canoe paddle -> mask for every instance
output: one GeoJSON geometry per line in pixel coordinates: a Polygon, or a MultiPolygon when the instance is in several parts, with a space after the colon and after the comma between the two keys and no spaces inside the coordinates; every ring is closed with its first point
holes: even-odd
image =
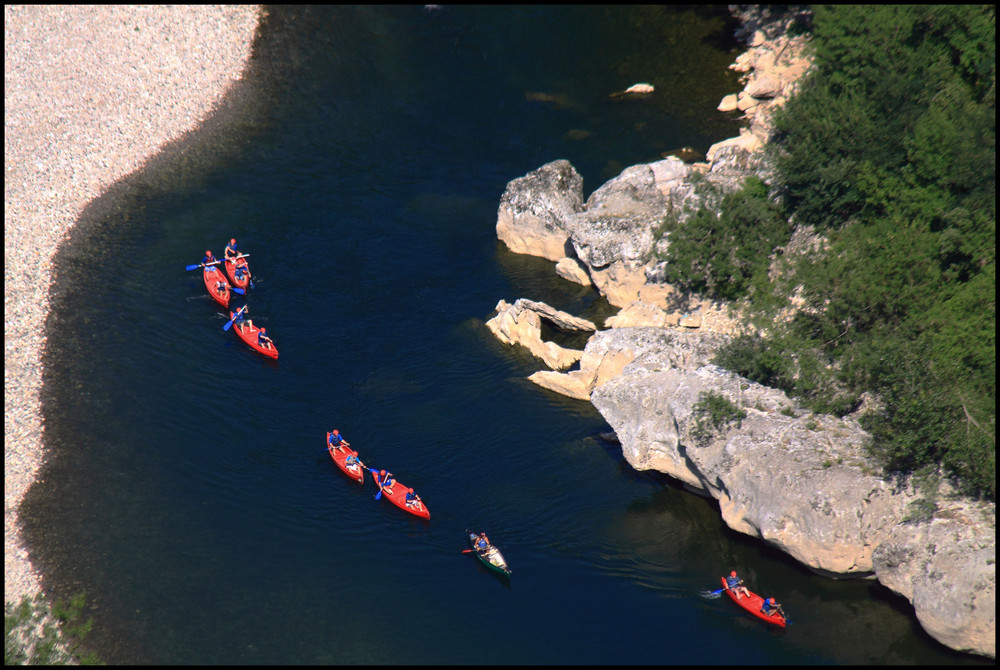
{"type": "Polygon", "coordinates": [[[229,321],[224,325],[223,330],[228,331],[232,326],[234,322],[238,317],[248,309],[246,305],[239,309],[229,321]]]}
{"type": "MultiPolygon", "coordinates": [[[[227,259],[216,259],[218,260],[207,263],[194,264],[186,266],[186,270],[190,271],[200,267],[204,267],[217,264],[226,260],[227,259]]],[[[242,254],[236,257],[245,257],[249,256],[249,254],[242,254]]]]}

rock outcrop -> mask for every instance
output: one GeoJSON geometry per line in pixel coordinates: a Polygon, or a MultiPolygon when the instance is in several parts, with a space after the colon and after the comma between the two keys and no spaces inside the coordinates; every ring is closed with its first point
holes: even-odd
{"type": "Polygon", "coordinates": [[[877,475],[863,449],[869,437],[852,419],[805,413],[780,391],[763,387],[710,364],[701,364],[714,343],[699,339],[668,339],[671,344],[659,349],[649,331],[677,332],[670,329],[615,329],[598,333],[606,357],[617,351],[638,352],[618,375],[592,387],[591,401],[614,429],[626,459],[635,469],[665,472],[695,490],[718,500],[723,518],[731,528],[764,540],[820,573],[832,576],[874,576],[883,584],[911,601],[922,627],[936,639],[954,649],[995,657],[995,505],[962,500],[945,491],[940,508],[917,515],[913,510],[928,504],[928,492],[899,487],[877,475]],[[699,430],[698,402],[702,393],[721,394],[748,416],[706,438],[699,430]],[[635,347],[635,334],[621,331],[643,331],[647,348],[635,347]]]}
{"type": "Polygon", "coordinates": [[[583,209],[582,177],[567,160],[558,160],[549,163],[526,175],[511,182],[503,194],[498,210],[497,235],[513,252],[538,256],[556,261],[569,255],[568,234],[562,222],[583,209]]]}
{"type": "MultiPolygon", "coordinates": [[[[738,136],[711,146],[704,164],[687,164],[675,158],[630,167],[582,201],[582,180],[567,161],[555,161],[507,185],[498,213],[497,234],[513,251],[542,256],[556,262],[558,275],[596,289],[621,310],[590,338],[582,352],[559,352],[541,341],[537,324],[542,315],[519,300],[518,310],[501,301],[490,327],[502,341],[520,341],[551,368],[530,375],[535,384],[570,397],[592,402],[614,429],[627,461],[636,469],[668,473],[694,491],[717,499],[728,526],[773,545],[823,575],[873,577],[912,602],[919,622],[933,637],[954,649],[995,657],[995,506],[958,499],[954,495],[900,488],[876,474],[863,449],[870,438],[853,419],[809,414],[779,391],[758,385],[708,363],[713,353],[737,326],[739,315],[720,305],[677,295],[665,282],[661,255],[670,240],[657,237],[666,216],[682,220],[705,203],[693,184],[707,179],[721,194],[739,188],[751,174],[768,182],[771,169],[761,149],[771,137],[773,112],[791,96],[810,63],[803,51],[808,38],[785,34],[790,23],[803,20],[803,11],[738,6],[749,48],[731,67],[745,73],[743,91],[724,97],[719,109],[742,112],[748,124],[738,136]],[[723,396],[747,416],[722,428],[709,430],[700,401],[709,393],[723,396]],[[937,495],[943,503],[935,510],[927,497],[937,495]],[[779,12],[779,21],[767,19],[771,11],[779,12]]],[[[809,231],[799,230],[788,244],[805,248],[824,244],[809,231]]]]}
{"type": "Polygon", "coordinates": [[[569,368],[581,358],[583,352],[562,347],[556,343],[543,341],[541,335],[541,319],[545,319],[555,327],[565,331],[596,331],[596,324],[555,309],[543,303],[518,298],[512,306],[501,299],[496,307],[497,315],[485,324],[502,343],[522,345],[545,363],[550,369],[559,370],[569,368]]]}
{"type": "Polygon", "coordinates": [[[898,524],[893,527],[888,538],[876,547],[872,557],[875,571],[880,582],[913,603],[918,620],[936,639],[951,648],[995,657],[995,588],[995,506],[950,499],[941,504],[929,519],[898,524]]]}

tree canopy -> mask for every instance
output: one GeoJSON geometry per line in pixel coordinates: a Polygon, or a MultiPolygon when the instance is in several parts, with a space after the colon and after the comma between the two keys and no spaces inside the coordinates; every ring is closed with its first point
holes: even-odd
{"type": "Polygon", "coordinates": [[[877,409],[863,416],[863,424],[874,436],[872,451],[889,471],[910,472],[940,465],[969,493],[995,497],[995,14],[994,6],[834,6],[814,8],[812,43],[815,64],[798,93],[775,117],[773,193],[784,209],[772,213],[758,183],[722,199],[718,213],[701,211],[670,233],[671,280],[716,298],[747,298],[767,325],[767,337],[749,333],[721,353],[716,362],[796,395],[817,411],[844,413],[857,409],[865,392],[877,399],[877,409]],[[824,251],[798,255],[786,265],[782,280],[767,284],[759,262],[788,240],[791,220],[825,237],[824,251]],[[805,303],[790,322],[774,325],[775,297],[784,308],[794,289],[805,303]]]}

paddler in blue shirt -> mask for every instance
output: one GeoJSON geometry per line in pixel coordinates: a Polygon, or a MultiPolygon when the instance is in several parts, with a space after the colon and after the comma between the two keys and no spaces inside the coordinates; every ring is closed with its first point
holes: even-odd
{"type": "Polygon", "coordinates": [[[329,446],[343,452],[343,446],[350,446],[350,443],[346,441],[340,433],[338,429],[334,429],[329,435],[328,440],[329,446]]]}
{"type": "Polygon", "coordinates": [[[247,325],[248,321],[245,317],[249,307],[245,305],[236,311],[233,317],[234,325],[242,331],[243,327],[247,325]]]}
{"type": "Polygon", "coordinates": [[[395,483],[394,474],[383,469],[379,471],[379,477],[377,480],[383,490],[391,495],[392,493],[392,487],[395,483]]]}
{"type": "Polygon", "coordinates": [[[405,504],[410,507],[416,507],[419,503],[421,499],[413,490],[412,488],[408,488],[405,499],[405,504]]]}
{"type": "Polygon", "coordinates": [[[214,263],[216,260],[211,251],[206,249],[205,255],[202,261],[202,265],[206,265],[210,263],[214,263]]]}
{"type": "Polygon", "coordinates": [[[266,335],[266,328],[260,328],[258,332],[258,345],[265,348],[271,348],[272,342],[271,338],[266,335]]]}
{"type": "Polygon", "coordinates": [[[490,546],[489,540],[485,532],[480,532],[478,537],[475,542],[475,547],[479,554],[485,554],[488,550],[490,546]]]}
{"type": "Polygon", "coordinates": [[[727,585],[731,592],[735,594],[739,599],[741,596],[749,597],[750,593],[743,583],[743,579],[739,578],[736,571],[732,571],[730,576],[726,578],[727,585]]]}
{"type": "Polygon", "coordinates": [[[235,238],[232,238],[229,243],[224,250],[224,254],[226,258],[230,259],[234,259],[238,254],[237,248],[237,244],[235,238]]]}
{"type": "Polygon", "coordinates": [[[234,273],[234,277],[237,282],[242,282],[244,275],[249,275],[249,271],[246,264],[236,264],[234,273]]]}
{"type": "Polygon", "coordinates": [[[784,618],[786,618],[781,606],[777,603],[773,597],[765,598],[760,612],[768,616],[772,616],[779,614],[784,618]]]}

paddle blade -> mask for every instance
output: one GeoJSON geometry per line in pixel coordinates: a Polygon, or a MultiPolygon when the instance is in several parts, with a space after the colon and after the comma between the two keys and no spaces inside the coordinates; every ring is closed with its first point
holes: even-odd
{"type": "Polygon", "coordinates": [[[189,271],[202,267],[201,264],[194,264],[192,265],[187,265],[185,270],[189,271]]]}
{"type": "Polygon", "coordinates": [[[379,500],[381,498],[382,494],[382,490],[381,489],[375,494],[374,498],[375,500],[379,500]]]}
{"type": "Polygon", "coordinates": [[[231,287],[231,290],[235,293],[239,294],[240,295],[245,295],[245,290],[241,288],[237,287],[231,287]]]}
{"type": "Polygon", "coordinates": [[[246,305],[237,311],[233,316],[223,327],[223,331],[228,331],[232,326],[236,319],[246,310],[246,305]]]}
{"type": "Polygon", "coordinates": [[[720,597],[721,594],[724,589],[718,589],[720,590],[713,591],[703,590],[700,592],[700,596],[707,599],[712,599],[720,597]]]}

